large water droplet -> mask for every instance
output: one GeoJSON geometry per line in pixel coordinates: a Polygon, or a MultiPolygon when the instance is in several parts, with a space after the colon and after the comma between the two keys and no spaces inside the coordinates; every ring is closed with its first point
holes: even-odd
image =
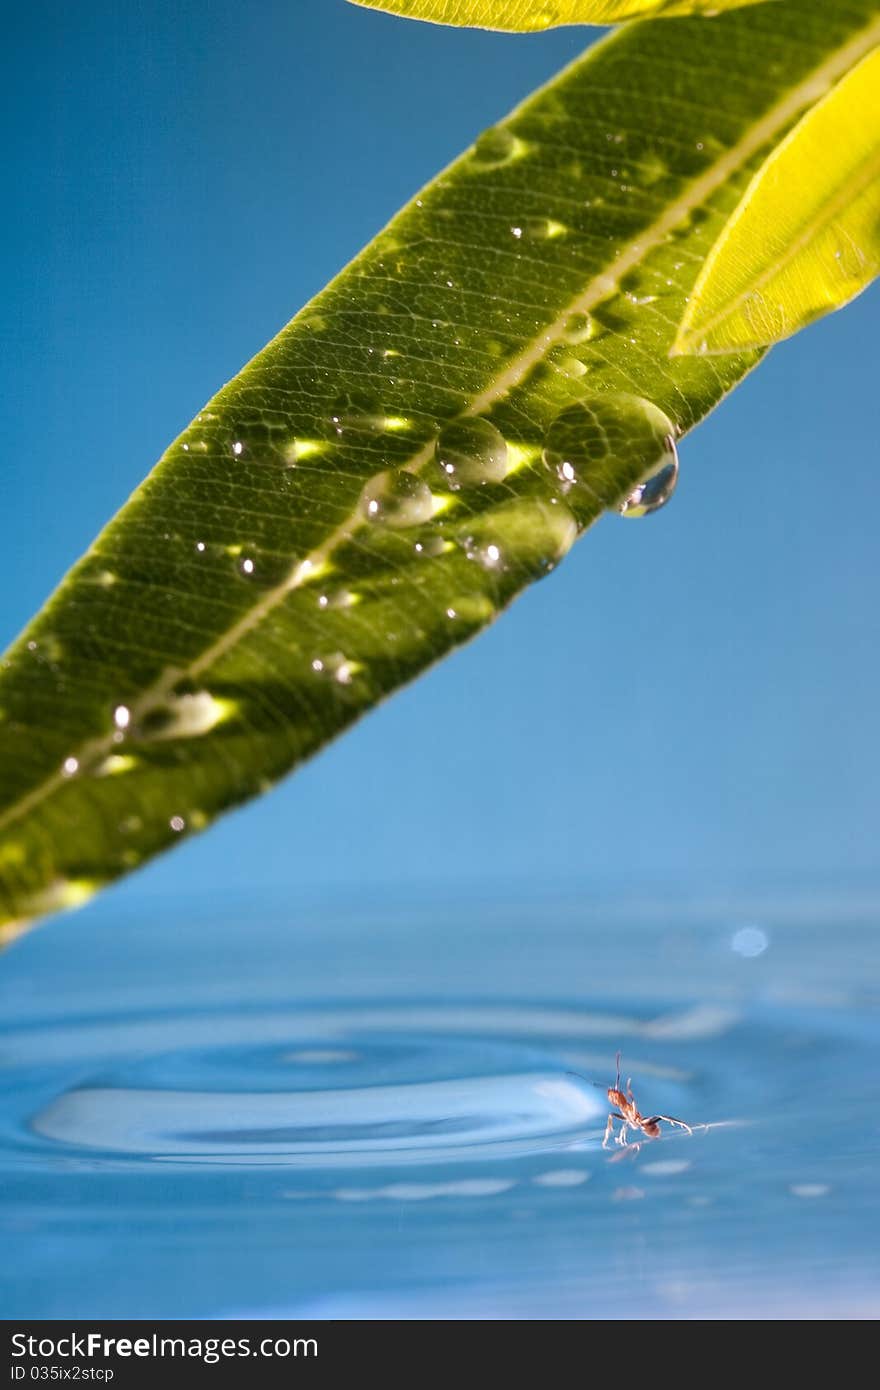
{"type": "Polygon", "coordinates": [[[445,477],[446,485],[454,491],[462,486],[477,485],[501,481],[505,476],[508,465],[508,446],[501,432],[489,421],[483,418],[462,417],[447,424],[440,433],[435,448],[435,458],[445,477]]]}
{"type": "Polygon", "coordinates": [[[377,432],[385,427],[385,413],[379,399],[367,392],[352,391],[344,393],[335,402],[331,412],[331,422],[335,431],[339,436],[377,432]]]}
{"type": "Polygon", "coordinates": [[[359,503],[360,512],[367,521],[395,528],[401,528],[420,525],[432,518],[434,509],[434,499],[427,484],[410,472],[403,470],[387,470],[376,475],[367,482],[362,491],[359,503]]]}
{"type": "Polygon", "coordinates": [[[658,508],[671,494],[675,478],[664,477],[662,487],[658,475],[678,471],[674,439],[675,427],[662,410],[643,398],[624,393],[609,393],[590,397],[563,410],[552,423],[547,433],[543,453],[544,463],[574,510],[592,518],[599,508],[623,504],[627,515],[641,515],[658,508]],[[635,491],[644,494],[636,500],[635,491]],[[657,478],[657,488],[650,487],[657,478]]]}
{"type": "Polygon", "coordinates": [[[619,510],[621,515],[630,519],[637,519],[657,511],[669,501],[675,490],[677,484],[679,471],[678,456],[673,437],[669,435],[670,458],[668,462],[661,464],[651,476],[638,485],[633,491],[620,505],[619,510]]]}

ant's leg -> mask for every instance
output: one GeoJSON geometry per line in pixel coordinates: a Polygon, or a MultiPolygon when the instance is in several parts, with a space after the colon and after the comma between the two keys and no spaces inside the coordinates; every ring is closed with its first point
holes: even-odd
{"type": "Polygon", "coordinates": [[[693,1128],[688,1124],[674,1117],[663,1115],[657,1115],[652,1117],[648,1123],[655,1123],[661,1121],[668,1123],[673,1126],[680,1127],[688,1133],[693,1135],[693,1128]]]}

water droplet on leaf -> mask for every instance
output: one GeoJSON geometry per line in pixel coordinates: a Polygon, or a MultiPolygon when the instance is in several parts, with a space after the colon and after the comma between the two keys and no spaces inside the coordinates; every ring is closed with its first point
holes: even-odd
{"type": "Polygon", "coordinates": [[[435,448],[435,459],[444,475],[447,486],[454,490],[462,486],[479,485],[502,481],[508,468],[508,446],[501,432],[488,419],[463,417],[448,423],[440,433],[435,448]]]}
{"type": "Polygon", "coordinates": [[[364,487],[359,502],[359,508],[362,515],[368,521],[394,528],[401,528],[419,525],[431,519],[434,509],[434,499],[427,484],[410,472],[403,470],[388,470],[374,476],[364,487]]]}
{"type": "Polygon", "coordinates": [[[524,148],[523,143],[508,130],[502,127],[494,127],[483,132],[475,142],[473,157],[476,162],[487,167],[497,167],[512,161],[524,148]]]}
{"type": "Polygon", "coordinates": [[[376,397],[368,393],[354,391],[344,393],[334,404],[331,414],[331,422],[337,435],[360,434],[382,431],[385,424],[385,413],[380,403],[376,397]]]}
{"type": "Polygon", "coordinates": [[[674,439],[675,427],[662,410],[643,398],[625,393],[609,393],[586,398],[562,411],[552,423],[545,438],[543,462],[576,514],[586,520],[595,517],[599,509],[622,504],[628,515],[642,515],[664,504],[675,485],[668,475],[649,490],[647,485],[667,470],[678,472],[674,439]]]}
{"type": "Polygon", "coordinates": [[[670,457],[668,461],[660,466],[655,473],[637,486],[625,501],[620,504],[619,511],[622,516],[631,519],[637,519],[657,511],[669,501],[677,485],[679,469],[677,450],[671,434],[668,439],[670,457]]]}
{"type": "Polygon", "coordinates": [[[565,337],[569,343],[576,344],[591,340],[600,330],[600,326],[592,316],[586,313],[575,313],[570,316],[566,322],[564,330],[565,337]]]}

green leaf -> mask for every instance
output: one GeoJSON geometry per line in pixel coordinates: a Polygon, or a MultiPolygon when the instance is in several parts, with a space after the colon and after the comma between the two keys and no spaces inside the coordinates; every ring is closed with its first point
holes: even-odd
{"type": "Polygon", "coordinates": [[[398,215],[376,241],[201,411],[7,654],[0,674],[0,919],[11,925],[84,900],[93,890],[205,826],[221,811],[265,789],[389,693],[472,636],[563,555],[578,531],[623,502],[632,516],[662,500],[674,482],[673,436],[690,430],[755,363],[758,354],[669,360],[669,348],[700,266],[765,154],[828,83],[836,80],[880,40],[875,0],[781,0],[718,18],[632,25],[596,47],[487,134],[398,215]]]}
{"type": "Polygon", "coordinates": [[[552,0],[551,4],[539,0],[351,0],[355,4],[405,17],[441,24],[520,32],[536,32],[559,26],[580,24],[607,25],[635,18],[681,16],[699,14],[714,15],[723,10],[767,2],[767,0],[552,0]]]}
{"type": "Polygon", "coordinates": [[[851,301],[880,273],[880,48],[869,55],[808,112],[760,168],[711,253],[695,286],[673,348],[674,353],[725,353],[772,344],[793,334],[811,321],[851,301]]]}

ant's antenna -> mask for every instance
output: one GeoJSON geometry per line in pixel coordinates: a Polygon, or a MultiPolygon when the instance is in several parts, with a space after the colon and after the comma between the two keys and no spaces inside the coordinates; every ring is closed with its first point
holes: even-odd
{"type": "Polygon", "coordinates": [[[592,1086],[593,1086],[604,1091],[608,1088],[594,1081],[580,1073],[572,1070],[567,1070],[565,1074],[576,1076],[585,1081],[592,1086]]]}
{"type": "Polygon", "coordinates": [[[620,1065],[621,1053],[619,1050],[616,1055],[616,1089],[620,1091],[620,1065]]]}

